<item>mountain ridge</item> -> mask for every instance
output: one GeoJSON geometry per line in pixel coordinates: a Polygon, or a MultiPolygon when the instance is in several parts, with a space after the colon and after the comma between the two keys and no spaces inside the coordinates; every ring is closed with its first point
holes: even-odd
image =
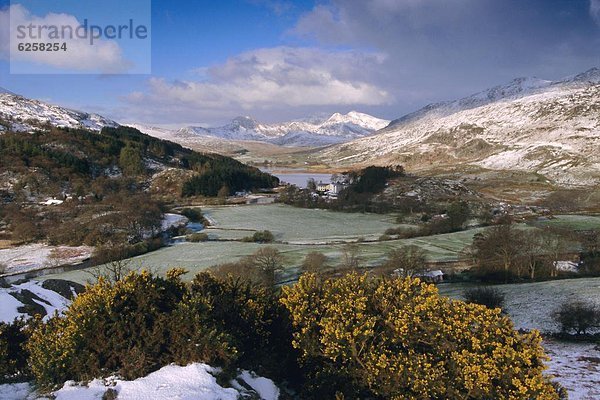
{"type": "Polygon", "coordinates": [[[413,169],[424,169],[447,166],[469,165],[492,170],[520,170],[538,173],[558,184],[571,185],[597,184],[600,180],[600,158],[597,151],[600,146],[600,69],[595,68],[555,82],[521,78],[458,100],[430,105],[396,120],[387,127],[371,136],[321,150],[316,157],[333,165],[359,165],[373,161],[380,164],[401,163],[413,169]]]}
{"type": "Polygon", "coordinates": [[[180,129],[177,133],[184,134],[192,134],[230,140],[247,141],[261,141],[284,146],[325,146],[367,136],[387,126],[390,121],[382,119],[363,113],[352,111],[347,114],[335,113],[326,118],[309,118],[273,124],[263,124],[248,116],[235,117],[230,123],[220,127],[208,128],[191,126],[180,129]]]}

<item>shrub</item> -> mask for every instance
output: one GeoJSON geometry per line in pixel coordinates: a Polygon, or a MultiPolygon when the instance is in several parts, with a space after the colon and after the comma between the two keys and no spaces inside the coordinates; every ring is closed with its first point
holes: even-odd
{"type": "Polygon", "coordinates": [[[268,230],[264,230],[266,231],[258,231],[254,233],[251,237],[245,237],[241,240],[245,242],[267,243],[271,243],[274,241],[274,237],[273,233],[268,230]]]}
{"type": "Polygon", "coordinates": [[[596,328],[600,326],[600,311],[595,305],[579,301],[566,301],[553,314],[554,321],[560,326],[562,333],[569,333],[574,332],[578,335],[585,334],[592,328],[596,328]]]}
{"type": "Polygon", "coordinates": [[[207,241],[209,239],[208,234],[201,232],[197,232],[199,233],[194,233],[186,236],[186,240],[189,242],[194,242],[194,243],[207,241]]]}
{"type": "Polygon", "coordinates": [[[483,305],[491,309],[497,308],[502,309],[504,306],[505,299],[505,295],[499,290],[495,288],[489,287],[478,287],[465,290],[464,297],[466,302],[471,303],[483,305]]]}
{"type": "Polygon", "coordinates": [[[261,243],[270,243],[274,241],[274,236],[271,231],[266,230],[265,231],[261,231],[253,233],[253,238],[254,242],[261,243]]]}
{"type": "Polygon", "coordinates": [[[27,363],[27,353],[25,349],[25,344],[28,338],[28,335],[25,322],[22,320],[16,320],[11,324],[0,322],[0,383],[17,382],[27,381],[30,377],[30,370],[27,363]]]}
{"type": "Polygon", "coordinates": [[[278,297],[273,291],[263,287],[256,286],[249,282],[231,278],[217,279],[207,273],[201,273],[195,276],[191,286],[191,298],[207,303],[209,310],[207,317],[211,324],[220,330],[228,333],[231,342],[239,352],[236,366],[240,368],[251,369],[260,374],[264,374],[273,378],[294,377],[292,370],[296,368],[296,353],[291,344],[291,329],[285,308],[278,301],[278,297]]]}
{"type": "Polygon", "coordinates": [[[184,208],[179,211],[179,213],[187,218],[192,222],[201,223],[205,224],[206,222],[205,218],[204,218],[203,214],[199,208],[184,208]]]}
{"type": "Polygon", "coordinates": [[[97,377],[115,373],[127,379],[133,379],[144,375],[172,362],[185,364],[194,361],[227,366],[236,356],[236,351],[230,344],[228,336],[205,321],[209,305],[198,298],[187,301],[187,290],[179,278],[184,270],[169,271],[167,278],[155,277],[146,272],[132,273],[114,283],[101,279],[74,300],[63,316],[55,316],[34,330],[26,347],[30,354],[30,366],[38,384],[46,388],[61,384],[67,380],[85,381],[97,377]]]}
{"type": "Polygon", "coordinates": [[[522,399],[558,399],[557,393],[543,373],[545,356],[541,344],[541,337],[537,332],[521,333],[515,331],[510,320],[499,311],[439,296],[435,287],[413,279],[368,280],[366,276],[352,274],[337,280],[322,280],[312,275],[303,275],[296,286],[283,288],[282,302],[291,314],[295,347],[301,352],[300,360],[308,379],[306,398],[385,398],[408,399],[497,399],[501,398],[522,399]]]}

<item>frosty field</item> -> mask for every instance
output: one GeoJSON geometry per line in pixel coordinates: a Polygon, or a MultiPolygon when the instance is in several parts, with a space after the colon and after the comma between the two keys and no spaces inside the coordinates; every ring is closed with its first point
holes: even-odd
{"type": "MultiPolygon", "coordinates": [[[[557,327],[552,320],[551,313],[562,303],[567,300],[580,300],[588,302],[593,302],[600,307],[600,278],[582,278],[580,279],[570,279],[531,283],[510,284],[493,286],[505,294],[505,310],[511,317],[517,328],[530,329],[537,329],[543,331],[556,331],[557,327]]],[[[438,285],[440,293],[455,298],[462,299],[463,291],[473,285],[455,283],[438,285]]]]}
{"type": "MultiPolygon", "coordinates": [[[[494,287],[505,294],[505,310],[514,322],[516,328],[529,329],[537,329],[543,332],[559,330],[552,319],[551,314],[562,302],[569,300],[581,300],[594,303],[600,307],[600,278],[584,278],[531,283],[500,285],[494,287]]],[[[546,373],[555,377],[568,391],[570,400],[591,400],[600,398],[600,349],[595,343],[568,343],[551,340],[544,340],[543,345],[551,359],[548,363],[549,368],[546,373]]],[[[464,291],[469,285],[454,283],[440,284],[438,288],[441,294],[460,299],[464,291]]]]}
{"type": "Polygon", "coordinates": [[[358,237],[374,240],[384,233],[386,229],[397,226],[392,216],[372,214],[343,213],[317,209],[313,210],[297,208],[283,205],[267,205],[263,206],[241,206],[204,208],[203,212],[214,227],[206,231],[220,239],[238,238],[260,230],[270,230],[275,236],[276,241],[292,243],[327,243],[343,241],[355,241],[358,237]]]}
{"type": "MultiPolygon", "coordinates": [[[[401,226],[393,223],[393,217],[388,215],[344,213],[321,210],[303,209],[280,205],[262,205],[256,206],[217,207],[203,209],[204,214],[211,222],[212,226],[205,230],[212,241],[200,243],[180,243],[128,260],[132,268],[144,268],[160,273],[174,267],[184,267],[190,271],[188,277],[213,265],[235,261],[242,257],[253,253],[265,245],[235,241],[261,230],[270,230],[275,236],[277,243],[269,245],[278,249],[285,256],[285,267],[292,269],[300,265],[307,253],[315,251],[323,252],[329,259],[331,265],[339,264],[339,259],[347,243],[356,242],[361,256],[367,265],[377,265],[391,249],[408,244],[414,244],[425,249],[431,261],[456,261],[461,250],[472,242],[473,235],[484,228],[479,228],[466,231],[420,238],[386,241],[376,241],[388,228],[401,226]]],[[[52,275],[52,277],[83,282],[90,279],[91,275],[82,270],[52,275]]]]}

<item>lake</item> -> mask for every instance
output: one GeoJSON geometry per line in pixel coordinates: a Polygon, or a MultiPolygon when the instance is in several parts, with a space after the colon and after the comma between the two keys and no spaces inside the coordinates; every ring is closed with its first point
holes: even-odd
{"type": "Polygon", "coordinates": [[[308,180],[312,178],[318,183],[321,181],[324,183],[330,183],[332,174],[314,173],[308,172],[301,170],[289,169],[291,170],[281,170],[283,169],[272,170],[268,168],[262,168],[261,171],[269,173],[279,178],[282,183],[288,183],[296,186],[300,188],[306,188],[308,180]]]}

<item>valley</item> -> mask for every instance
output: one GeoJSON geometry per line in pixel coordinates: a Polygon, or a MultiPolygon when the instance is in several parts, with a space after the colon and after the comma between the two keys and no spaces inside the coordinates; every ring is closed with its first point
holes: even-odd
{"type": "Polygon", "coordinates": [[[590,384],[600,373],[596,360],[576,354],[598,352],[586,344],[564,342],[555,336],[558,329],[551,313],[561,304],[581,299],[600,307],[596,300],[600,270],[600,161],[597,157],[598,146],[600,72],[596,69],[557,82],[522,78],[459,100],[433,104],[390,122],[354,111],[267,125],[248,117],[238,117],[220,127],[185,126],[175,130],[143,124],[123,125],[95,114],[66,109],[5,92],[0,93],[0,201],[0,277],[4,286],[0,295],[8,307],[2,317],[8,323],[11,317],[64,309],[70,300],[47,291],[46,282],[74,285],[92,283],[100,276],[119,281],[129,272],[167,278],[174,267],[186,286],[204,271],[223,279],[230,277],[272,288],[294,287],[304,272],[316,272],[321,278],[342,279],[351,271],[371,277],[414,276],[437,283],[441,295],[462,300],[470,288],[494,284],[507,299],[503,309],[519,329],[543,331],[546,351],[554,357],[549,370],[575,399],[593,398],[598,392],[590,384]],[[318,183],[338,182],[339,190],[321,189],[318,183]],[[574,378],[584,370],[590,371],[591,381],[574,378]]]}

